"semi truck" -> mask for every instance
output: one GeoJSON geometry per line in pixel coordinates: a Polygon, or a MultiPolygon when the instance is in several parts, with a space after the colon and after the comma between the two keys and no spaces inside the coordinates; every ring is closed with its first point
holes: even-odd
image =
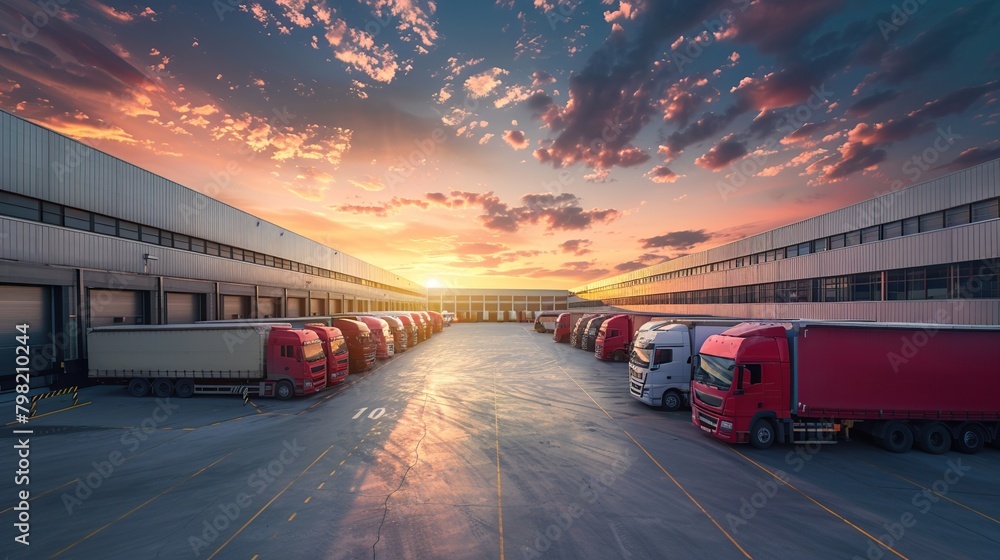
{"type": "Polygon", "coordinates": [[[423,342],[430,338],[431,335],[429,326],[423,315],[418,312],[410,312],[409,314],[418,326],[418,338],[419,342],[423,342]]]}
{"type": "Polygon", "coordinates": [[[624,362],[628,360],[632,349],[633,342],[639,331],[645,328],[671,320],[701,318],[701,316],[658,316],[650,314],[634,313],[616,314],[603,323],[598,331],[595,347],[595,357],[599,360],[624,362]]]}
{"type": "Polygon", "coordinates": [[[387,322],[381,318],[367,315],[358,315],[353,319],[363,322],[369,329],[376,344],[376,359],[387,359],[393,356],[395,352],[395,343],[393,335],[387,322]]]}
{"type": "Polygon", "coordinates": [[[373,313],[372,315],[385,321],[388,325],[394,344],[394,352],[399,353],[408,350],[408,329],[399,318],[388,314],[380,313],[373,313]]]}
{"type": "Polygon", "coordinates": [[[976,453],[987,443],[997,444],[1000,432],[1000,376],[997,364],[1000,326],[796,321],[787,323],[742,323],[718,335],[710,336],[701,347],[692,384],[692,424],[727,443],[748,443],[763,450],[777,441],[789,443],[834,443],[853,428],[870,434],[876,443],[891,452],[906,452],[915,442],[921,450],[937,455],[953,447],[963,453],[976,453]]]}
{"type": "Polygon", "coordinates": [[[286,324],[292,328],[312,330],[318,335],[322,343],[327,359],[328,387],[339,383],[346,379],[349,371],[349,352],[343,332],[332,326],[331,317],[296,317],[294,318],[278,318],[198,321],[197,324],[244,324],[248,323],[281,325],[286,324]]]}
{"type": "Polygon", "coordinates": [[[571,342],[571,335],[574,327],[578,319],[586,314],[583,313],[563,312],[558,315],[555,326],[553,330],[553,340],[558,343],[567,342],[571,342]]]}
{"type": "Polygon", "coordinates": [[[126,384],[130,394],[139,398],[150,394],[163,398],[176,394],[179,398],[188,398],[195,394],[246,394],[283,399],[310,394],[325,389],[327,380],[327,360],[320,337],[312,330],[294,329],[289,325],[259,324],[181,324],[177,325],[140,325],[97,327],[88,330],[88,377],[94,381],[126,384]]]}
{"type": "Polygon", "coordinates": [[[545,311],[546,312],[541,312],[535,317],[534,324],[534,331],[541,333],[545,333],[554,332],[559,314],[559,312],[555,312],[545,311]]]}
{"type": "Polygon", "coordinates": [[[603,314],[595,317],[590,320],[581,336],[581,347],[584,351],[593,353],[595,350],[597,334],[602,324],[613,316],[609,314],[603,314]]]}
{"type": "Polygon", "coordinates": [[[433,333],[441,333],[445,325],[442,313],[434,311],[427,311],[428,315],[432,318],[433,322],[433,333]]]}
{"type": "Polygon", "coordinates": [[[740,323],[738,320],[686,320],[675,319],[647,322],[637,332],[629,359],[629,394],[641,402],[668,411],[675,411],[690,402],[690,386],[693,370],[693,356],[709,336],[719,334],[740,323]]]}
{"type": "Polygon", "coordinates": [[[597,313],[587,313],[577,319],[570,336],[570,344],[575,348],[582,349],[582,343],[583,335],[586,330],[590,320],[596,317],[597,313]]]}
{"type": "Polygon", "coordinates": [[[386,315],[394,317],[401,321],[407,330],[407,344],[408,348],[416,346],[419,341],[419,326],[409,313],[399,312],[384,312],[386,315]]]}
{"type": "Polygon", "coordinates": [[[376,344],[368,327],[362,322],[344,317],[331,317],[332,326],[337,327],[344,335],[349,351],[349,373],[354,374],[367,371],[376,362],[376,344]]]}

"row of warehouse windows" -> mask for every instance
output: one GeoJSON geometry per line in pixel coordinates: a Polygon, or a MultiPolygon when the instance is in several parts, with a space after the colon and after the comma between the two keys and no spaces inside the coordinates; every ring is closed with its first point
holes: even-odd
{"type": "Polygon", "coordinates": [[[689,291],[617,297],[571,303],[569,307],[583,307],[637,305],[717,304],[882,301],[975,298],[1000,298],[1000,283],[998,279],[999,258],[947,264],[868,273],[689,291]],[[883,295],[883,277],[886,288],[883,295]]]}
{"type": "Polygon", "coordinates": [[[630,287],[636,285],[737,268],[841,248],[884,240],[994,219],[1000,218],[1000,199],[992,198],[977,202],[848,232],[728,260],[649,276],[578,293],[581,297],[596,292],[630,287]]]}
{"type": "Polygon", "coordinates": [[[419,297],[424,295],[397,287],[249,250],[218,243],[165,230],[7,192],[0,190],[0,215],[8,216],[60,226],[162,246],[313,275],[419,297]]]}

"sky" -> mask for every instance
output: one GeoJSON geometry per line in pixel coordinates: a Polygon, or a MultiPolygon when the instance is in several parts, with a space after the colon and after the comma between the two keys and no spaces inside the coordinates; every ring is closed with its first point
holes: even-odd
{"type": "Polygon", "coordinates": [[[645,0],[440,0],[319,0],[156,2],[133,3],[92,0],[0,0],[0,107],[255,215],[430,287],[568,288],[710,248],[1000,157],[1000,44],[996,40],[1000,3],[911,0],[892,2],[739,0],[669,1],[645,0]]]}

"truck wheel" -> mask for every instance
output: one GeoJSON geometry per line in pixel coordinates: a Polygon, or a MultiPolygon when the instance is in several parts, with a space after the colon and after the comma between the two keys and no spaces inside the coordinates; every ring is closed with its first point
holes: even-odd
{"type": "Polygon", "coordinates": [[[756,421],[753,425],[750,432],[750,442],[753,447],[761,450],[770,448],[773,444],[775,439],[775,429],[769,420],[761,418],[756,421]]]}
{"type": "Polygon", "coordinates": [[[671,412],[679,410],[683,401],[680,395],[676,391],[670,390],[663,393],[661,401],[661,408],[662,410],[671,412]]]}
{"type": "Polygon", "coordinates": [[[173,392],[173,384],[171,380],[164,378],[158,378],[153,383],[151,388],[153,393],[156,397],[165,398],[169,397],[173,392]]]}
{"type": "Polygon", "coordinates": [[[174,387],[175,393],[179,398],[190,398],[194,393],[195,388],[193,380],[187,379],[182,379],[177,381],[174,387]]]}
{"type": "Polygon", "coordinates": [[[616,362],[625,362],[626,360],[626,355],[624,351],[622,350],[616,350],[613,355],[613,360],[616,362]]]}
{"type": "Polygon", "coordinates": [[[977,425],[969,425],[962,428],[953,443],[955,449],[961,453],[972,454],[978,453],[983,447],[985,443],[985,436],[983,430],[977,425]]]}
{"type": "Polygon", "coordinates": [[[886,425],[881,443],[882,447],[887,450],[894,453],[903,453],[907,451],[912,447],[913,441],[913,434],[909,426],[902,422],[896,421],[889,421],[886,425]]]}
{"type": "Polygon", "coordinates": [[[292,384],[286,380],[278,382],[275,391],[275,395],[277,399],[282,400],[287,400],[294,395],[294,388],[292,384]]]}
{"type": "Polygon", "coordinates": [[[917,443],[919,448],[926,453],[935,454],[942,454],[950,448],[952,439],[950,431],[942,424],[938,423],[934,423],[921,427],[917,443]]]}
{"type": "Polygon", "coordinates": [[[135,397],[143,397],[149,394],[150,388],[149,382],[143,378],[132,378],[128,385],[128,390],[131,395],[135,397]]]}

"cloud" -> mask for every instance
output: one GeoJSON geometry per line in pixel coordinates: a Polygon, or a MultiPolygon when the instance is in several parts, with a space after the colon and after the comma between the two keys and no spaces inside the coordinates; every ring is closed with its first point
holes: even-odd
{"type": "Polygon", "coordinates": [[[592,252],[589,248],[592,244],[591,240],[579,239],[575,239],[571,240],[568,240],[558,245],[562,253],[571,253],[577,256],[581,256],[592,252]]]}
{"type": "Polygon", "coordinates": [[[402,34],[407,34],[416,38],[425,48],[434,46],[438,38],[438,33],[436,29],[436,23],[433,18],[437,3],[432,1],[412,0],[364,0],[378,15],[384,18],[389,15],[397,21],[396,28],[402,34]]]}
{"type": "Polygon", "coordinates": [[[758,0],[740,6],[741,12],[721,34],[721,38],[734,40],[739,43],[753,43],[761,53],[785,56],[799,47],[803,39],[807,36],[823,21],[846,6],[846,0],[815,0],[807,2],[788,2],[781,0],[758,0]]]}
{"type": "Polygon", "coordinates": [[[645,268],[647,265],[639,261],[629,261],[615,265],[614,269],[618,272],[628,272],[640,269],[645,268]]]}
{"type": "Polygon", "coordinates": [[[703,229],[699,230],[687,230],[671,232],[661,235],[649,238],[639,239],[642,249],[661,248],[666,248],[683,251],[705,242],[713,238],[713,234],[708,233],[703,229]]]}
{"type": "Polygon", "coordinates": [[[516,150],[521,150],[527,148],[530,142],[525,137],[524,132],[519,130],[506,130],[503,136],[504,141],[509,145],[516,150]]]}
{"type": "Polygon", "coordinates": [[[621,216],[621,212],[614,209],[597,209],[585,210],[579,205],[580,199],[572,193],[550,194],[525,194],[520,199],[523,205],[514,207],[503,201],[492,192],[481,193],[453,190],[447,195],[440,193],[427,193],[426,199],[435,204],[449,208],[478,207],[483,211],[477,218],[483,226],[492,231],[512,233],[527,225],[544,225],[547,231],[563,231],[588,229],[595,224],[609,223],[621,216]]]}
{"type": "Polygon", "coordinates": [[[665,166],[661,165],[658,165],[645,174],[645,177],[656,183],[672,183],[681,177],[665,166]]]}
{"type": "Polygon", "coordinates": [[[816,180],[817,183],[832,183],[841,181],[853,173],[873,169],[887,158],[887,152],[873,144],[868,144],[861,142],[848,141],[840,147],[837,154],[825,157],[807,166],[806,170],[808,174],[820,173],[816,180]]]}
{"type": "Polygon", "coordinates": [[[463,86],[472,98],[482,98],[488,95],[501,85],[499,77],[508,73],[506,70],[495,67],[489,70],[476,74],[466,79],[463,86]]]}
{"type": "Polygon", "coordinates": [[[355,186],[368,191],[380,191],[385,189],[385,184],[382,178],[370,175],[365,175],[363,180],[357,180],[351,179],[347,181],[355,186]]]}
{"type": "Polygon", "coordinates": [[[735,134],[729,134],[702,156],[696,159],[695,162],[699,166],[712,171],[719,171],[732,162],[747,154],[747,149],[743,143],[734,139],[735,134]]]}
{"type": "Polygon", "coordinates": [[[532,87],[536,88],[550,83],[553,83],[557,80],[547,72],[541,70],[537,70],[532,73],[532,87]]]}
{"type": "Polygon", "coordinates": [[[326,26],[325,38],[333,50],[335,58],[378,82],[389,83],[395,78],[396,72],[400,69],[395,52],[387,45],[378,45],[367,31],[356,30],[348,26],[344,20],[336,19],[326,26]]]}
{"type": "Polygon", "coordinates": [[[995,140],[983,146],[970,148],[963,151],[954,159],[950,162],[938,167],[951,171],[959,170],[1000,158],[1000,141],[995,140]]]}
{"type": "Polygon", "coordinates": [[[429,206],[428,202],[422,200],[399,197],[394,197],[388,201],[374,205],[356,205],[344,204],[327,206],[337,212],[364,215],[370,215],[378,217],[387,217],[392,213],[404,207],[417,207],[425,209],[429,206]]]}
{"type": "Polygon", "coordinates": [[[866,117],[878,107],[897,98],[902,92],[890,89],[889,89],[870,95],[859,100],[846,109],[846,113],[852,116],[859,117],[866,117]]]}

